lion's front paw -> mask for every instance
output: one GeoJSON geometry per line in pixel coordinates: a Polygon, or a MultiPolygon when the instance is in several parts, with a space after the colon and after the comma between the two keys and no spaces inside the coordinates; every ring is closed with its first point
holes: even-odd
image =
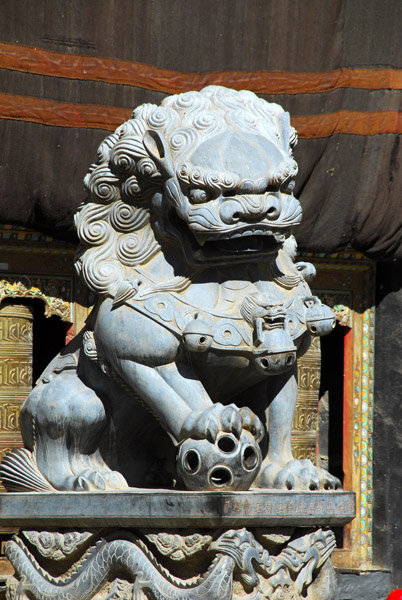
{"type": "Polygon", "coordinates": [[[231,432],[239,439],[243,428],[251,432],[257,441],[261,439],[264,432],[262,424],[259,418],[249,409],[245,407],[240,409],[233,404],[225,406],[220,403],[216,403],[202,411],[194,411],[186,418],[181,431],[181,439],[192,438],[207,439],[214,443],[219,432],[231,432]]]}
{"type": "Polygon", "coordinates": [[[96,468],[94,469],[88,469],[84,471],[78,476],[76,478],[73,485],[74,490],[78,491],[110,490],[125,489],[129,487],[124,477],[118,472],[100,468],[96,468]]]}
{"type": "Polygon", "coordinates": [[[306,459],[302,460],[291,460],[284,466],[277,463],[271,463],[261,470],[257,483],[258,487],[294,490],[318,490],[323,489],[328,490],[341,489],[341,483],[338,478],[331,475],[324,469],[320,467],[314,466],[310,460],[306,459]]]}

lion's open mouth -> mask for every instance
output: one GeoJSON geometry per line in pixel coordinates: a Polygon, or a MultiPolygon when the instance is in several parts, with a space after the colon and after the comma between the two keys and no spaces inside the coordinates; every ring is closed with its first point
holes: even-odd
{"type": "Polygon", "coordinates": [[[202,263],[219,264],[225,262],[230,256],[231,262],[244,262],[248,260],[260,260],[264,257],[273,258],[281,248],[285,239],[284,231],[276,232],[263,228],[255,229],[243,226],[219,235],[216,239],[198,240],[181,218],[173,210],[169,214],[170,228],[176,232],[176,237],[179,237],[184,248],[196,263],[202,263]]]}
{"type": "Polygon", "coordinates": [[[227,254],[245,254],[267,252],[274,252],[280,248],[281,244],[275,237],[274,235],[261,235],[256,234],[242,237],[237,237],[205,242],[203,249],[204,251],[219,252],[227,254]]]}

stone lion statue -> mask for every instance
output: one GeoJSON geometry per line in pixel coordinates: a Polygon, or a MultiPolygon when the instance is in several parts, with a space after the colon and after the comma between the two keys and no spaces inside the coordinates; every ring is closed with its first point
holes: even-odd
{"type": "Polygon", "coordinates": [[[297,165],[291,154],[298,138],[285,110],[250,93],[211,85],[200,91],[166,97],[159,106],[145,103],[134,110],[132,118],[107,137],[99,147],[97,163],[92,165],[84,181],[89,197],[79,208],[75,220],[80,243],[75,264],[79,275],[97,299],[83,331],[50,363],[21,409],[21,426],[25,449],[12,451],[3,461],[0,475],[8,489],[46,489],[69,490],[120,489],[129,486],[201,489],[247,489],[251,487],[295,489],[338,488],[339,481],[307,460],[295,461],[291,451],[291,428],[297,397],[297,358],[308,349],[312,336],[328,333],[334,326],[333,312],[312,295],[307,282],[316,272],[310,263],[294,263],[296,247],[292,232],[301,220],[302,208],[292,192],[297,165]]]}

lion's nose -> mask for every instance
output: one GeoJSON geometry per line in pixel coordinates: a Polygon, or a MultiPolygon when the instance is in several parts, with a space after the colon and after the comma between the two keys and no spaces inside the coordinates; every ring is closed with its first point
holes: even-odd
{"type": "Polygon", "coordinates": [[[279,198],[272,194],[268,194],[264,196],[243,196],[236,199],[232,198],[224,200],[219,211],[222,221],[227,224],[234,224],[240,221],[251,222],[267,218],[270,220],[275,220],[279,217],[281,209],[281,203],[279,198]]]}

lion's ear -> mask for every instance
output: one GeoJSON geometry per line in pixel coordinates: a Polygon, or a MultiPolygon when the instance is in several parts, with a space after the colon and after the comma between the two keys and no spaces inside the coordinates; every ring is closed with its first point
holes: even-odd
{"type": "Polygon", "coordinates": [[[154,130],[147,130],[143,137],[143,143],[150,156],[154,161],[159,170],[165,175],[172,178],[174,175],[174,171],[172,163],[171,155],[165,140],[159,132],[154,130]]]}

